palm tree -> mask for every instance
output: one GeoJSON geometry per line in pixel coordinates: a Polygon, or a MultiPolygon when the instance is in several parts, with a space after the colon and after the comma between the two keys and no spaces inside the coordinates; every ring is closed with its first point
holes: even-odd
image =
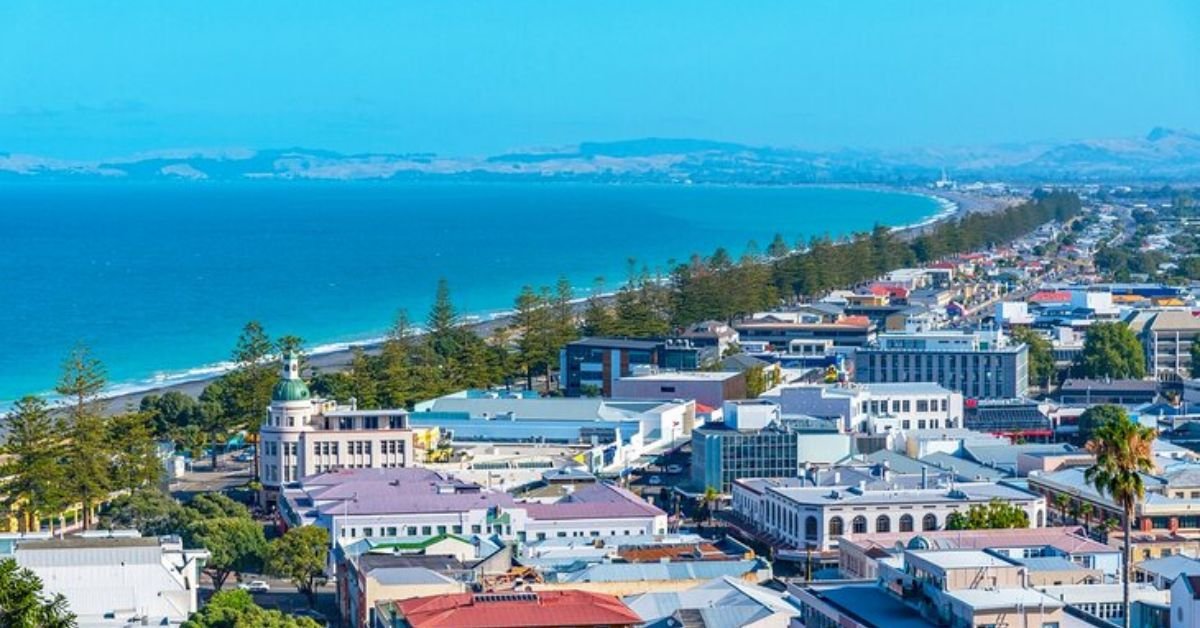
{"type": "Polygon", "coordinates": [[[69,611],[66,599],[60,593],[48,598],[43,593],[42,581],[32,571],[19,567],[14,559],[0,560],[0,626],[19,628],[69,628],[77,625],[76,616],[69,611]]]}
{"type": "Polygon", "coordinates": [[[709,485],[699,499],[701,507],[705,513],[706,522],[711,525],[713,515],[716,505],[719,500],[720,496],[719,492],[713,487],[709,485]]]}
{"type": "Polygon", "coordinates": [[[1089,503],[1084,503],[1079,506],[1079,513],[1084,517],[1085,527],[1085,532],[1090,535],[1090,518],[1093,512],[1093,506],[1089,503]]]}
{"type": "Polygon", "coordinates": [[[1065,525],[1066,519],[1067,508],[1070,502],[1070,497],[1066,494],[1060,493],[1054,496],[1054,505],[1059,509],[1060,523],[1065,525]]]}
{"type": "Polygon", "coordinates": [[[1152,444],[1156,436],[1155,430],[1135,423],[1122,411],[1120,415],[1108,418],[1095,429],[1092,439],[1087,443],[1087,450],[1096,456],[1096,463],[1085,471],[1085,480],[1100,493],[1108,495],[1123,511],[1123,593],[1124,625],[1129,626],[1130,610],[1131,532],[1133,518],[1138,504],[1146,495],[1141,473],[1153,472],[1152,444]]]}
{"type": "Polygon", "coordinates": [[[1118,527],[1119,527],[1119,523],[1117,519],[1109,517],[1102,521],[1101,525],[1103,533],[1103,541],[1107,544],[1110,533],[1118,527]]]}
{"type": "Polygon", "coordinates": [[[1080,502],[1075,501],[1070,504],[1069,511],[1074,525],[1077,525],[1082,512],[1080,502]]]}

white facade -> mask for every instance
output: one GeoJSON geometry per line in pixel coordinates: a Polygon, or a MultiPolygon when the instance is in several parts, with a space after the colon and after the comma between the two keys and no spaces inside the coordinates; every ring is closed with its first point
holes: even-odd
{"type": "Polygon", "coordinates": [[[377,537],[422,537],[445,534],[466,535],[494,535],[507,540],[542,540],[552,538],[579,538],[665,534],[667,527],[666,513],[624,489],[605,483],[585,484],[554,503],[516,501],[513,496],[423,468],[346,470],[309,478],[299,487],[286,489],[280,508],[288,526],[317,525],[329,530],[332,537],[346,541],[377,537]]]}
{"type": "Polygon", "coordinates": [[[921,383],[901,384],[804,385],[786,386],[778,389],[780,405],[784,414],[841,419],[841,431],[878,434],[893,430],[928,429],[952,429],[961,426],[963,415],[963,396],[935,384],[921,383]]]}
{"type": "Polygon", "coordinates": [[[307,387],[300,378],[298,362],[293,354],[283,360],[281,381],[276,385],[266,419],[260,429],[259,456],[259,476],[264,488],[266,503],[273,503],[282,487],[313,474],[341,468],[385,468],[404,467],[412,464],[413,436],[408,424],[408,413],[404,410],[358,410],[354,407],[339,407],[333,402],[310,397],[307,387]]]}
{"type": "Polygon", "coordinates": [[[1023,301],[1001,301],[995,304],[995,318],[998,323],[1009,325],[1026,325],[1032,323],[1034,319],[1030,314],[1028,310],[1028,303],[1023,301]]]}
{"type": "Polygon", "coordinates": [[[972,505],[985,505],[993,499],[1000,499],[1020,507],[1029,515],[1030,527],[1040,527],[1045,520],[1045,501],[1041,496],[1005,486],[988,483],[961,483],[952,488],[942,487],[907,489],[868,489],[864,485],[827,487],[764,486],[760,491],[750,483],[734,481],[732,491],[733,510],[757,528],[758,532],[780,540],[780,544],[789,548],[827,550],[835,548],[837,538],[869,538],[873,534],[896,532],[942,530],[950,513],[965,511],[972,505]]]}

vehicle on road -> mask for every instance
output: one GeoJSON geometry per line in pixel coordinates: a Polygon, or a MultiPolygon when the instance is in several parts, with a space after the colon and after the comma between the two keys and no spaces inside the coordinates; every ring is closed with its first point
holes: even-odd
{"type": "Polygon", "coordinates": [[[235,461],[240,462],[253,462],[254,458],[254,454],[253,450],[248,449],[242,451],[235,457],[235,461]]]}
{"type": "Polygon", "coordinates": [[[240,589],[253,593],[265,593],[270,591],[270,586],[267,582],[260,580],[256,580],[245,583],[241,583],[238,585],[240,589]]]}
{"type": "Polygon", "coordinates": [[[675,474],[682,473],[683,469],[682,465],[676,464],[671,464],[666,466],[666,472],[671,474],[675,474]]]}
{"type": "Polygon", "coordinates": [[[661,477],[657,475],[653,475],[647,480],[650,485],[660,485],[664,482],[661,477]]]}

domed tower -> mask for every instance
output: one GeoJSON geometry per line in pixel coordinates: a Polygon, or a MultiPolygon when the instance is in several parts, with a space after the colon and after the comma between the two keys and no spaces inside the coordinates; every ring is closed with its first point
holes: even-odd
{"type": "Polygon", "coordinates": [[[299,360],[295,353],[289,352],[282,357],[281,380],[274,386],[266,420],[260,431],[260,463],[259,476],[263,486],[265,503],[274,503],[282,486],[298,480],[304,467],[302,434],[310,429],[309,422],[314,413],[314,405],[310,391],[300,376],[299,360]]]}

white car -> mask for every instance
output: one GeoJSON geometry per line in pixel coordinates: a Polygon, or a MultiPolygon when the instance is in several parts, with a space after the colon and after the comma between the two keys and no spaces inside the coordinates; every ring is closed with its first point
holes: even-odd
{"type": "Polygon", "coordinates": [[[253,593],[264,593],[270,591],[270,586],[266,581],[257,580],[246,583],[239,584],[240,589],[253,593]]]}
{"type": "Polygon", "coordinates": [[[667,473],[673,474],[677,474],[682,472],[683,470],[682,466],[678,464],[671,464],[666,467],[667,473]]]}
{"type": "Polygon", "coordinates": [[[661,485],[663,481],[660,476],[654,475],[649,478],[648,483],[651,485],[661,485]]]}

